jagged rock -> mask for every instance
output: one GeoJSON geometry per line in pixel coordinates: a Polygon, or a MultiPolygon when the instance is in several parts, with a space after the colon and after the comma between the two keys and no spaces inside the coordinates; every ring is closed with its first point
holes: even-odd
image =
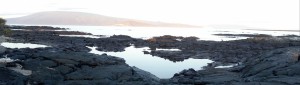
{"type": "Polygon", "coordinates": [[[296,81],[300,79],[300,62],[299,64],[300,47],[296,47],[292,48],[287,48],[279,49],[266,53],[265,54],[260,56],[256,59],[250,59],[252,60],[245,63],[246,65],[243,69],[242,73],[243,73],[242,77],[246,78],[248,82],[249,81],[261,81],[276,82],[281,83],[296,84],[300,84],[300,81],[296,81]]]}
{"type": "Polygon", "coordinates": [[[300,47],[289,47],[287,48],[283,48],[274,50],[263,54],[259,56],[248,57],[248,58],[243,64],[233,68],[223,68],[219,69],[213,68],[207,68],[203,70],[200,70],[196,72],[191,69],[187,70],[185,70],[175,75],[169,81],[170,83],[175,84],[197,84],[206,85],[210,84],[217,85],[296,85],[300,84],[300,59],[299,61],[300,55],[300,47]]]}
{"type": "Polygon", "coordinates": [[[104,84],[113,85],[117,84],[122,85],[143,85],[147,84],[151,85],[155,85],[159,84],[159,78],[149,73],[139,69],[135,67],[131,67],[126,64],[124,59],[116,57],[105,55],[99,55],[82,52],[75,52],[55,51],[51,51],[52,49],[47,48],[38,50],[32,49],[27,49],[25,52],[20,49],[12,49],[8,54],[15,53],[13,52],[18,52],[21,54],[25,54],[26,58],[23,60],[19,60],[12,62],[11,67],[14,67],[16,63],[22,65],[21,69],[31,70],[32,74],[28,75],[27,81],[23,81],[26,83],[33,84],[47,84],[54,85],[58,84],[65,85],[81,84],[86,85],[93,85],[104,84]],[[29,57],[26,52],[32,52],[30,51],[34,51],[29,57]]]}

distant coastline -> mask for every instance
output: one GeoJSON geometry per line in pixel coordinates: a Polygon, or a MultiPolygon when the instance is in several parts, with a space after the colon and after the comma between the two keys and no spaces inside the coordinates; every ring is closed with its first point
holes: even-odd
{"type": "Polygon", "coordinates": [[[26,16],[14,18],[8,18],[7,21],[8,24],[23,24],[42,25],[72,25],[91,26],[123,26],[142,27],[181,27],[198,28],[202,26],[175,23],[158,22],[142,20],[130,19],[113,17],[95,14],[89,13],[79,12],[59,11],[50,11],[48,12],[41,12],[33,14],[26,16]]]}

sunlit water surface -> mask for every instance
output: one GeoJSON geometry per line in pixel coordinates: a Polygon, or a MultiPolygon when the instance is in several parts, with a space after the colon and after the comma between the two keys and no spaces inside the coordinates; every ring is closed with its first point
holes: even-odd
{"type": "MultiPolygon", "coordinates": [[[[241,39],[245,39],[248,37],[233,37],[217,36],[212,34],[266,34],[275,36],[290,35],[299,35],[299,32],[295,31],[296,32],[286,31],[270,31],[252,30],[242,29],[244,28],[239,29],[235,29],[221,28],[210,26],[205,26],[201,28],[186,28],[156,27],[135,27],[115,26],[84,26],[64,25],[47,25],[50,26],[66,28],[70,28],[67,30],[72,31],[77,31],[90,33],[94,35],[103,35],[107,36],[118,35],[127,35],[135,38],[139,38],[148,39],[153,37],[166,35],[181,36],[185,37],[194,36],[200,38],[199,40],[206,40],[221,41],[236,40],[241,39]]],[[[93,38],[98,38],[94,36],[93,36],[92,37],[93,38]]],[[[24,25],[27,26],[33,26],[31,25],[24,25]]],[[[79,37],[77,36],[72,36],[75,37],[79,37]]],[[[91,37],[91,36],[87,36],[90,37],[91,37]]]]}
{"type": "Polygon", "coordinates": [[[42,48],[49,47],[49,46],[37,44],[25,43],[14,43],[6,42],[2,42],[1,45],[7,48],[42,48]]]}
{"type": "Polygon", "coordinates": [[[107,26],[66,26],[62,25],[64,26],[59,26],[57,27],[71,28],[68,30],[73,31],[79,31],[84,32],[91,33],[94,35],[104,35],[108,36],[115,35],[128,35],[135,38],[139,38],[148,39],[154,37],[166,35],[181,36],[185,37],[194,36],[200,38],[200,40],[206,40],[221,41],[236,40],[241,39],[245,39],[248,37],[233,37],[217,36],[212,34],[266,34],[276,36],[289,35],[293,34],[298,36],[299,32],[281,31],[263,31],[255,30],[235,29],[220,29],[213,27],[194,28],[177,28],[157,27],[127,27],[107,26]]]}

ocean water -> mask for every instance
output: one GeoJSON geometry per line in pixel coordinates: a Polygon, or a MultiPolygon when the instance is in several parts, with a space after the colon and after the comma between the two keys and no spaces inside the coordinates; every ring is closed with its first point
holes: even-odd
{"type": "Polygon", "coordinates": [[[194,36],[200,38],[199,40],[206,40],[221,41],[236,40],[241,39],[245,39],[248,37],[235,37],[217,36],[212,34],[266,34],[275,36],[288,35],[298,35],[299,33],[300,32],[282,31],[264,31],[256,30],[236,29],[227,29],[221,28],[223,29],[212,27],[208,27],[210,26],[199,28],[178,28],[158,27],[128,27],[108,26],[75,26],[57,25],[53,25],[56,27],[60,27],[69,28],[70,31],[79,31],[84,32],[91,33],[94,35],[104,35],[108,36],[117,35],[128,35],[135,38],[139,38],[148,39],[152,37],[167,35],[180,36],[187,37],[194,36]]]}
{"type": "MultiPolygon", "coordinates": [[[[157,27],[136,27],[116,26],[84,26],[64,25],[39,25],[42,26],[51,26],[55,27],[70,28],[67,30],[72,31],[78,31],[83,32],[90,33],[94,35],[103,35],[107,36],[118,35],[127,35],[135,38],[139,38],[148,39],[154,37],[166,35],[180,36],[187,37],[194,36],[200,38],[199,40],[206,40],[221,41],[236,40],[241,39],[245,39],[248,37],[235,37],[217,36],[212,34],[264,34],[276,36],[289,35],[299,35],[299,31],[276,31],[268,30],[270,31],[255,30],[249,30],[249,28],[244,28],[238,29],[234,26],[232,29],[229,27],[224,28],[213,26],[204,26],[200,28],[187,28],[157,27]]],[[[72,35],[69,37],[85,37],[83,36],[72,36],[72,35]]],[[[26,26],[39,26],[37,25],[23,25],[26,26]]],[[[96,38],[98,37],[92,36],[86,36],[89,37],[96,38]]],[[[19,24],[14,24],[17,25],[21,25],[19,24]]],[[[61,35],[64,36],[66,35],[61,35]]]]}

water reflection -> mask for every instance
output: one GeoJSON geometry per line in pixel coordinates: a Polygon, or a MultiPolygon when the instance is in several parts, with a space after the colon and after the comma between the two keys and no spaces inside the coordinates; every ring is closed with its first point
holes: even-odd
{"type": "Polygon", "coordinates": [[[101,36],[89,35],[58,35],[60,36],[73,37],[80,37],[93,38],[106,38],[104,36],[100,37],[101,36]]]}
{"type": "Polygon", "coordinates": [[[4,42],[2,43],[1,44],[1,45],[7,48],[20,48],[18,49],[23,48],[42,48],[49,47],[49,46],[37,44],[25,43],[16,43],[4,42]]]}
{"type": "Polygon", "coordinates": [[[276,36],[289,35],[293,34],[298,36],[299,32],[281,31],[272,30],[272,31],[251,30],[243,29],[242,28],[238,29],[220,28],[216,27],[208,26],[201,28],[176,28],[156,27],[127,27],[107,26],[76,26],[60,25],[56,25],[57,27],[70,28],[69,31],[77,31],[90,33],[94,35],[105,35],[109,36],[116,35],[127,35],[135,38],[139,38],[148,39],[153,37],[166,35],[179,36],[187,37],[194,36],[200,38],[200,40],[205,40],[222,41],[226,41],[244,39],[249,38],[247,37],[239,37],[241,36],[235,37],[231,37],[217,36],[212,34],[264,34],[276,36]]]}
{"type": "Polygon", "coordinates": [[[214,67],[217,68],[229,68],[239,65],[237,64],[233,64],[231,65],[220,66],[214,67]]]}
{"type": "MultiPolygon", "coordinates": [[[[271,30],[265,31],[267,30],[250,30],[247,28],[236,28],[232,29],[231,27],[221,28],[223,27],[209,26],[205,26],[201,28],[176,28],[168,27],[170,28],[164,27],[130,27],[110,26],[84,26],[64,25],[39,25],[42,26],[51,26],[65,28],[70,28],[66,30],[69,31],[77,31],[90,33],[94,35],[105,35],[108,37],[114,35],[127,35],[136,38],[148,39],[154,37],[166,35],[179,36],[187,37],[194,36],[200,38],[200,40],[205,40],[222,41],[226,41],[244,39],[249,38],[247,37],[239,37],[241,36],[235,37],[228,37],[212,35],[215,34],[265,34],[274,36],[293,35],[297,35],[300,33],[297,31],[287,31],[271,30]]],[[[22,24],[25,26],[37,26],[35,25],[26,25],[22,24]]],[[[15,25],[19,25],[21,24],[17,24],[15,25]]],[[[86,36],[82,36],[80,37],[84,37],[86,36]]]]}
{"type": "Polygon", "coordinates": [[[127,64],[131,66],[135,66],[139,68],[149,72],[155,75],[160,78],[171,78],[174,74],[179,72],[183,70],[183,69],[194,68],[195,70],[199,70],[203,68],[201,67],[208,65],[206,64],[214,62],[208,59],[191,59],[191,58],[181,62],[174,62],[158,57],[147,54],[144,54],[142,51],[150,49],[148,47],[140,48],[134,48],[134,46],[133,46],[125,48],[125,51],[121,52],[103,52],[96,50],[96,47],[88,47],[93,50],[89,52],[91,53],[98,54],[100,55],[104,53],[108,54],[109,55],[120,57],[125,59],[127,64]]]}
{"type": "Polygon", "coordinates": [[[156,51],[182,51],[179,49],[163,49],[157,48],[156,51]]]}

